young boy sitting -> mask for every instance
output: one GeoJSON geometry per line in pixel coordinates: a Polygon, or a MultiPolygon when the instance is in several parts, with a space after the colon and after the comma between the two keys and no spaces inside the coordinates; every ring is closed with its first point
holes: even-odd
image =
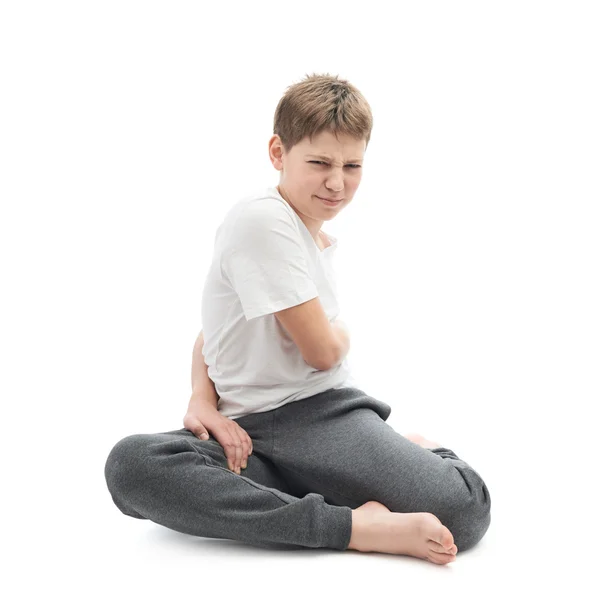
{"type": "Polygon", "coordinates": [[[488,489],[479,474],[451,450],[418,434],[403,436],[386,424],[392,407],[357,388],[345,361],[350,341],[347,327],[341,322],[332,260],[339,241],[321,228],[351,203],[360,183],[372,126],[371,109],[362,94],[346,81],[327,75],[313,75],[290,87],[277,106],[269,151],[270,160],[280,174],[278,185],[259,190],[240,200],[229,210],[215,237],[214,255],[202,295],[202,331],[195,344],[192,365],[192,393],[181,430],[128,436],[116,444],[106,462],[106,481],[115,503],[128,516],[150,519],[172,529],[200,536],[242,540],[250,543],[345,549],[413,555],[441,565],[453,561],[457,552],[474,546],[489,528],[491,503],[488,489]]]}

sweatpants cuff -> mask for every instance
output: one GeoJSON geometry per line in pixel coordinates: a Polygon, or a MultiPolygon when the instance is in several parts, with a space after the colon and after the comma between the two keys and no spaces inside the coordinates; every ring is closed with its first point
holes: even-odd
{"type": "Polygon", "coordinates": [[[452,458],[461,460],[459,458],[452,450],[445,447],[436,447],[438,448],[430,449],[430,450],[436,454],[443,458],[452,458]]]}
{"type": "Polygon", "coordinates": [[[324,515],[323,516],[324,522],[321,530],[323,536],[321,546],[341,550],[346,550],[350,542],[352,530],[352,509],[347,506],[335,506],[327,504],[323,504],[324,515]]]}

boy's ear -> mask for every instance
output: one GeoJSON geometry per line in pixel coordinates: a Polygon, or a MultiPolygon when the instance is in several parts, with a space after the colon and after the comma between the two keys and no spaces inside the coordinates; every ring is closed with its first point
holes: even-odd
{"type": "Polygon", "coordinates": [[[283,168],[282,156],[283,152],[283,148],[281,140],[276,133],[269,141],[269,156],[272,163],[277,170],[282,170],[283,168]]]}

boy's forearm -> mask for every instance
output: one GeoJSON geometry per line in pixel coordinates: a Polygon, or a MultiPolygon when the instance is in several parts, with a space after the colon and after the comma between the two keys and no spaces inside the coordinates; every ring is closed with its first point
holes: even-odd
{"type": "MultiPolygon", "coordinates": [[[[201,402],[210,404],[217,408],[219,397],[213,381],[208,377],[208,366],[206,365],[202,351],[204,344],[204,340],[203,331],[201,331],[194,345],[192,361],[192,393],[189,404],[188,410],[192,408],[194,404],[201,402]]],[[[339,342],[337,359],[332,368],[341,364],[349,352],[350,344],[349,332],[345,324],[338,319],[331,325],[339,342]]]]}
{"type": "Polygon", "coordinates": [[[202,351],[204,343],[203,331],[201,331],[194,345],[192,361],[192,395],[190,401],[190,409],[196,402],[207,402],[217,408],[219,398],[214,383],[208,376],[208,366],[206,365],[202,351]]]}
{"type": "Polygon", "coordinates": [[[341,320],[337,319],[332,325],[334,332],[339,343],[338,350],[337,359],[331,368],[335,367],[341,364],[349,352],[350,342],[349,331],[346,326],[341,320]]]}

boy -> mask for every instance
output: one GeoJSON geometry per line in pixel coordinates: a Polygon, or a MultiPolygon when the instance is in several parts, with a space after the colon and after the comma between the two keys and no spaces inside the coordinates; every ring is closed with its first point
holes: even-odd
{"type": "Polygon", "coordinates": [[[124,514],[151,520],[178,531],[206,537],[235,539],[257,544],[335,548],[412,555],[441,565],[453,561],[457,551],[473,547],[490,527],[489,490],[477,472],[448,449],[417,435],[403,437],[386,423],[392,407],[356,388],[344,360],[349,348],[349,333],[340,321],[332,262],[338,239],[322,231],[323,223],[333,218],[350,203],[361,181],[364,156],[371,135],[372,119],[369,104],[353,85],[330,75],[313,75],[290,87],[277,106],[269,151],[271,162],[280,173],[279,185],[254,193],[235,204],[216,233],[213,261],[203,290],[202,311],[203,330],[193,350],[192,392],[183,430],[127,436],[113,448],[105,466],[106,481],[115,503],[124,514]]]}

